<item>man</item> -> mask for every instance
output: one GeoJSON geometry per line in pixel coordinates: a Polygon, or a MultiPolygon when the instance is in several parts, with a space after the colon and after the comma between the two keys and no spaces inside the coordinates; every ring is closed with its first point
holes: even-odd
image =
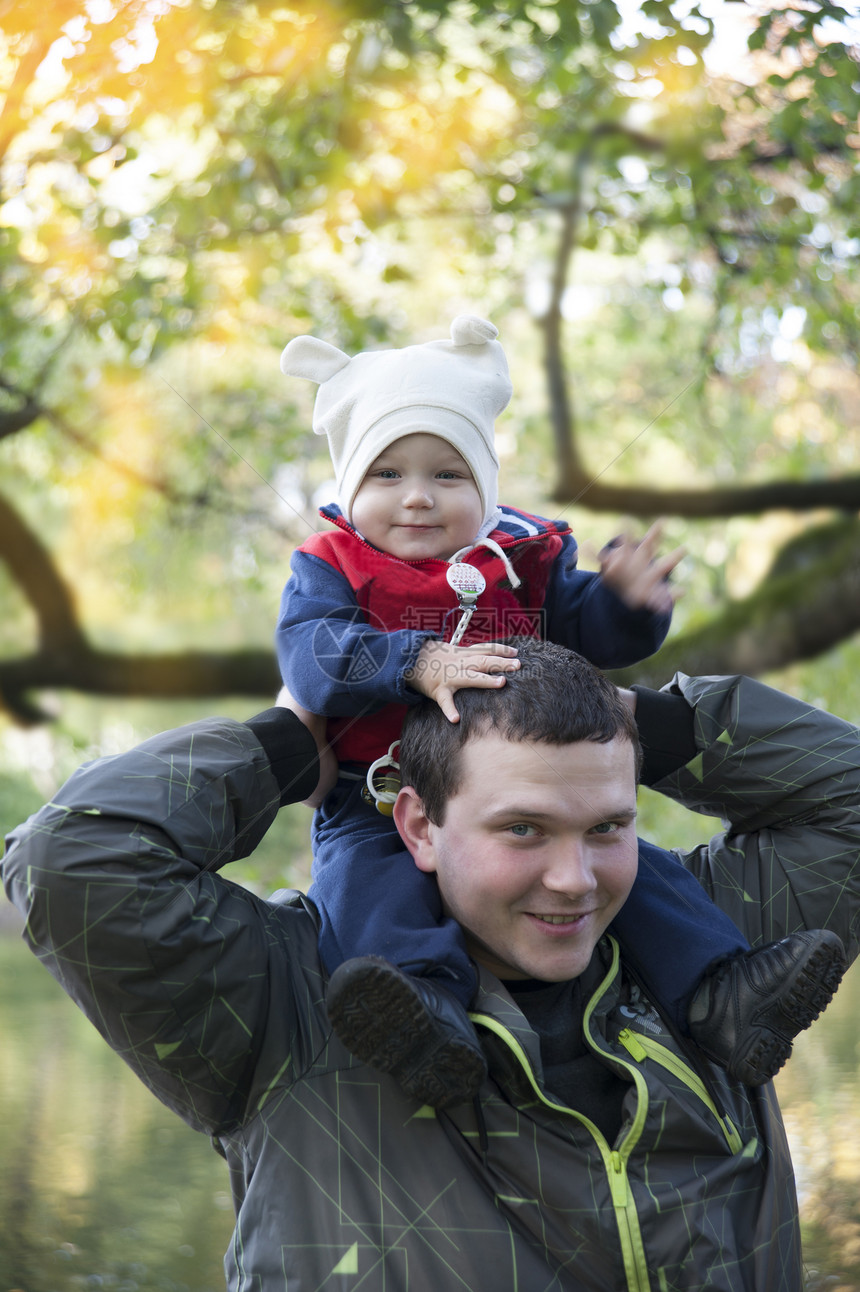
{"type": "MultiPolygon", "coordinates": [[[[410,719],[401,754],[407,784],[397,805],[398,822],[418,865],[436,874],[447,910],[462,922],[482,974],[474,1015],[490,1072],[477,1100],[441,1112],[408,1100],[395,1080],[358,1063],[330,1032],[313,912],[298,894],[264,901],[218,876],[216,868],[253,850],[283,800],[308,798],[317,777],[312,743],[293,716],[275,709],[244,724],[215,719],[157,737],[130,753],[81,770],[43,811],[13,834],[3,868],[8,893],[27,914],[29,942],[110,1042],[161,1098],[194,1126],[215,1136],[230,1165],[238,1223],[226,1266],[231,1289],[393,1289],[397,1292],[650,1289],[794,1292],[801,1284],[796,1202],[788,1152],[772,1086],[750,1089],[731,1081],[683,1038],[675,1038],[605,932],[635,874],[635,735],[612,690],[570,653],[535,641],[521,654],[522,668],[491,700],[514,711],[512,720],[469,716],[478,690],[461,695],[460,751],[430,767],[435,737],[427,712],[410,719]],[[596,709],[576,738],[565,737],[559,710],[596,709]]],[[[706,814],[728,817],[730,830],[683,860],[756,945],[808,928],[831,927],[853,958],[860,886],[860,737],[853,727],[747,679],[679,679],[667,693],[638,692],[637,716],[658,788],[706,814]]]]}

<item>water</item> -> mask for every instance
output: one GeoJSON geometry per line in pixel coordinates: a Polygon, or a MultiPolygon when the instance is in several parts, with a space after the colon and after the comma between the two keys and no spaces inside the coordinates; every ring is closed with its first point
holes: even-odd
{"type": "Polygon", "coordinates": [[[830,1292],[858,1292],[860,1288],[860,1053],[860,963],[855,963],[844,979],[839,992],[823,1016],[797,1040],[791,1060],[776,1080],[793,1154],[804,1233],[804,1252],[808,1271],[807,1288],[830,1292]]]}
{"type": "MultiPolygon", "coordinates": [[[[222,1256],[233,1228],[225,1165],[204,1137],[191,1131],[157,1102],[104,1043],[14,935],[0,936],[0,1127],[0,1290],[9,1292],[223,1292],[222,1256]]],[[[777,1081],[795,1158],[804,1229],[808,1292],[858,1292],[860,1288],[860,1040],[860,966],[852,968],[836,1000],[819,1022],[798,1040],[792,1060],[777,1081]]]]}
{"type": "Polygon", "coordinates": [[[0,1127],[0,1289],[9,1292],[224,1292],[222,1258],[233,1225],[225,1166],[205,1137],[192,1131],[159,1104],[106,1045],[41,966],[13,935],[0,937],[0,1127]]]}

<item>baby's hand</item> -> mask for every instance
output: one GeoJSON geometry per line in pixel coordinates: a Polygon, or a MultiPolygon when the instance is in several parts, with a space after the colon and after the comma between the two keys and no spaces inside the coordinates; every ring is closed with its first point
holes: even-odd
{"type": "Polygon", "coordinates": [[[660,559],[656,559],[656,551],[663,530],[659,522],[652,526],[638,545],[626,533],[600,552],[600,573],[603,580],[630,609],[647,609],[654,613],[663,614],[671,612],[675,600],[682,594],[666,582],[667,577],[677,566],[685,554],[685,548],[679,547],[660,559]]]}
{"type": "Polygon", "coordinates": [[[428,640],[423,645],[413,668],[405,674],[406,681],[415,689],[436,702],[450,722],[459,722],[459,713],[453,701],[453,694],[459,689],[475,687],[480,688],[499,687],[505,684],[504,674],[516,671],[520,666],[515,648],[501,643],[483,643],[462,647],[435,640],[428,640]]]}

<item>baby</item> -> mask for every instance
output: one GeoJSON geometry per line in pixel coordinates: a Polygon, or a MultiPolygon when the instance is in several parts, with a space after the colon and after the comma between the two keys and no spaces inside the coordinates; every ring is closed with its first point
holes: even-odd
{"type": "MultiPolygon", "coordinates": [[[[459,317],[451,326],[451,340],[348,356],[328,343],[306,335],[289,342],[281,358],[282,372],[319,383],[313,430],[328,437],[340,502],[321,509],[335,530],[314,535],[294,553],[275,640],[284,683],[322,747],[329,741],[338,756],[339,778],[314,814],[311,897],[321,915],[320,951],[330,979],[326,1000],[332,1026],[356,1057],[397,1077],[408,1093],[439,1108],[474,1096],[486,1072],[483,1055],[467,1012],[478,982],[457,923],[444,915],[434,878],[417,869],[389,817],[396,792],[396,745],[406,707],[428,695],[454,723],[458,688],[502,686],[519,664],[507,637],[538,635],[577,651],[602,669],[628,666],[655,652],[668,631],[674,597],[666,580],[682,553],[656,558],[656,528],[638,545],[624,537],[603,550],[599,573],[581,571],[569,526],[498,504],[494,423],[512,395],[507,363],[494,326],[481,318],[459,317]]],[[[754,952],[682,865],[653,849],[653,864],[643,867],[614,929],[651,993],[715,1060],[749,1085],[768,1080],[788,1056],[794,1034],[823,1008],[838,983],[842,947],[827,933],[797,940],[786,963],[785,943],[754,952]],[[728,964],[760,984],[782,1030],[761,1027],[762,991],[740,993],[728,964]],[[823,956],[831,973],[826,987],[803,970],[823,956]],[[789,992],[796,1021],[787,1031],[781,1005],[789,992]],[[750,1017],[738,1017],[740,998],[750,1017]]]]}

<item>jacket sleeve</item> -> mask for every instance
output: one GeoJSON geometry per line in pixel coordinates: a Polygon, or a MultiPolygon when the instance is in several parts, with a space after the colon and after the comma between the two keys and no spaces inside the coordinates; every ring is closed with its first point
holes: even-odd
{"type": "Polygon", "coordinates": [[[635,664],[655,653],[666,637],[671,621],[671,614],[658,615],[647,609],[632,610],[606,585],[598,573],[579,570],[577,563],[577,545],[572,535],[566,535],[562,550],[554,563],[545,603],[547,639],[576,651],[602,669],[622,668],[635,664]]]}
{"type": "MultiPolygon", "coordinates": [[[[221,877],[217,868],[252,851],[273,821],[282,796],[265,754],[249,727],[226,719],[202,722],[159,735],[127,754],[100,760],[79,770],[48,805],[9,836],[1,873],[8,896],[26,918],[24,935],[31,948],[104,1037],[154,1093],[195,1128],[211,1134],[240,1121],[267,1019],[271,959],[281,932],[273,906],[221,877]]],[[[295,998],[305,985],[293,981],[281,960],[279,1007],[293,1030],[302,1011],[295,998]]]]}
{"type": "Polygon", "coordinates": [[[860,915],[860,731],[845,721],[748,678],[691,678],[678,674],[669,689],[683,696],[694,709],[697,754],[681,768],[655,783],[654,788],[698,812],[723,819],[727,828],[708,843],[680,856],[714,900],[744,932],[752,945],[763,944],[804,928],[829,928],[840,936],[851,961],[858,955],[860,915]]]}
{"type": "Polygon", "coordinates": [[[355,593],[341,573],[318,556],[297,549],[291,560],[292,575],[283,592],[276,634],[277,655],[284,683],[300,704],[312,712],[328,717],[348,717],[373,711],[390,702],[415,704],[423,697],[406,684],[404,674],[412,668],[425,641],[438,635],[427,631],[402,629],[390,632],[369,623],[356,598],[355,593]]]}

